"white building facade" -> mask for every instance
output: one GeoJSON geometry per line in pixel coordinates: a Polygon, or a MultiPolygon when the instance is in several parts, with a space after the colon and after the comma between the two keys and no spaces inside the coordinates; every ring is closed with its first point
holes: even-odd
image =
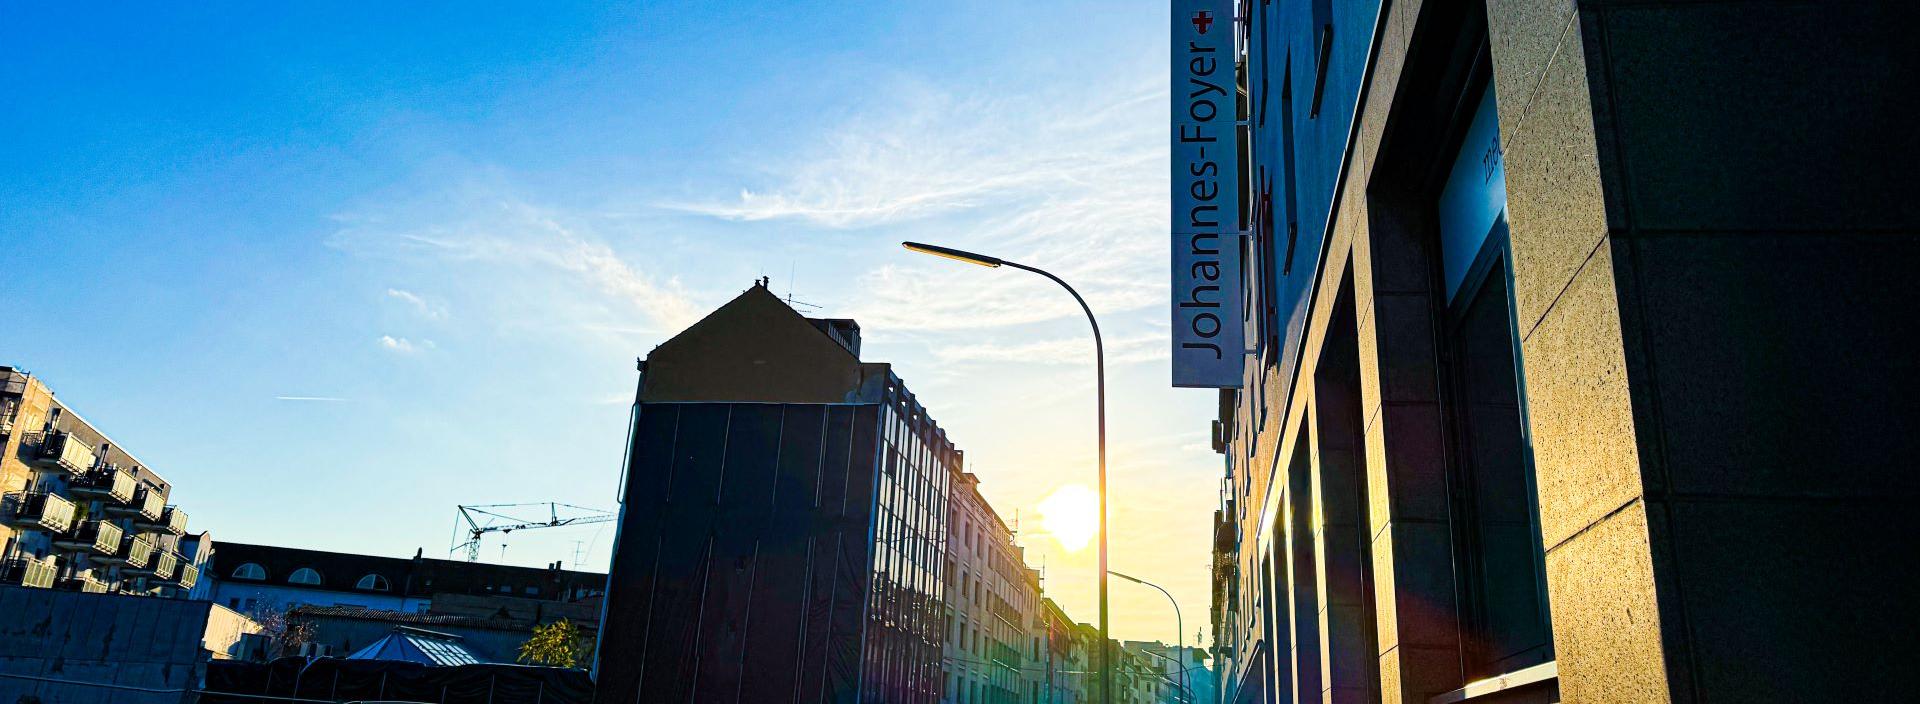
{"type": "Polygon", "coordinates": [[[1014,704],[1045,701],[1046,632],[1031,629],[1042,606],[1037,572],[1025,566],[1022,549],[1013,543],[1013,532],[978,492],[978,478],[969,472],[951,477],[948,520],[945,660],[947,679],[942,701],[948,704],[1014,704]]]}

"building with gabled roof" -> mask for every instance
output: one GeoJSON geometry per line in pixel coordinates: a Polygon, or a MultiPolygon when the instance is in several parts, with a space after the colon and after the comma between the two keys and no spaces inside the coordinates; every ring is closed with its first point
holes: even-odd
{"type": "Polygon", "coordinates": [[[861,361],[858,325],[849,319],[807,319],[769,292],[763,280],[650,352],[642,365],[619,523],[597,661],[598,703],[621,704],[719,696],[735,701],[882,701],[909,704],[937,702],[942,688],[943,564],[949,478],[959,474],[963,456],[887,364],[861,361]]]}

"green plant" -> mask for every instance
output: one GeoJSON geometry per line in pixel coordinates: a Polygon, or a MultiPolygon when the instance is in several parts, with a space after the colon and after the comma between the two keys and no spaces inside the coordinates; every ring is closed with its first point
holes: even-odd
{"type": "Polygon", "coordinates": [[[571,668],[581,666],[591,657],[593,644],[578,627],[564,618],[549,624],[535,627],[530,638],[520,646],[518,659],[519,663],[571,668]]]}

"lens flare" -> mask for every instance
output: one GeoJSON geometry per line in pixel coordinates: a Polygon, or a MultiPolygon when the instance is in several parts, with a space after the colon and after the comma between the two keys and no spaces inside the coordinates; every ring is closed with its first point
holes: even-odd
{"type": "Polygon", "coordinates": [[[1098,533],[1098,494],[1082,484],[1069,484],[1059,488],[1038,505],[1042,518],[1043,528],[1057,540],[1066,551],[1075,552],[1085,549],[1098,533]]]}

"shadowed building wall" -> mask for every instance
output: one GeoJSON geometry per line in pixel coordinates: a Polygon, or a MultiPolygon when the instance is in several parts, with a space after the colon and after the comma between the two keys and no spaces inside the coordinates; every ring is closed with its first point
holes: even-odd
{"type": "Polygon", "coordinates": [[[74,593],[55,590],[0,586],[0,700],[8,703],[71,704],[173,704],[196,699],[191,692],[200,687],[210,660],[231,658],[242,635],[260,632],[261,625],[220,605],[184,599],[157,599],[125,594],[74,593]]]}
{"type": "Polygon", "coordinates": [[[804,319],[758,284],[649,354],[643,368],[596,668],[598,702],[934,702],[940,696],[947,478],[959,475],[962,457],[886,365],[858,362],[858,328],[851,321],[804,319]]]}

